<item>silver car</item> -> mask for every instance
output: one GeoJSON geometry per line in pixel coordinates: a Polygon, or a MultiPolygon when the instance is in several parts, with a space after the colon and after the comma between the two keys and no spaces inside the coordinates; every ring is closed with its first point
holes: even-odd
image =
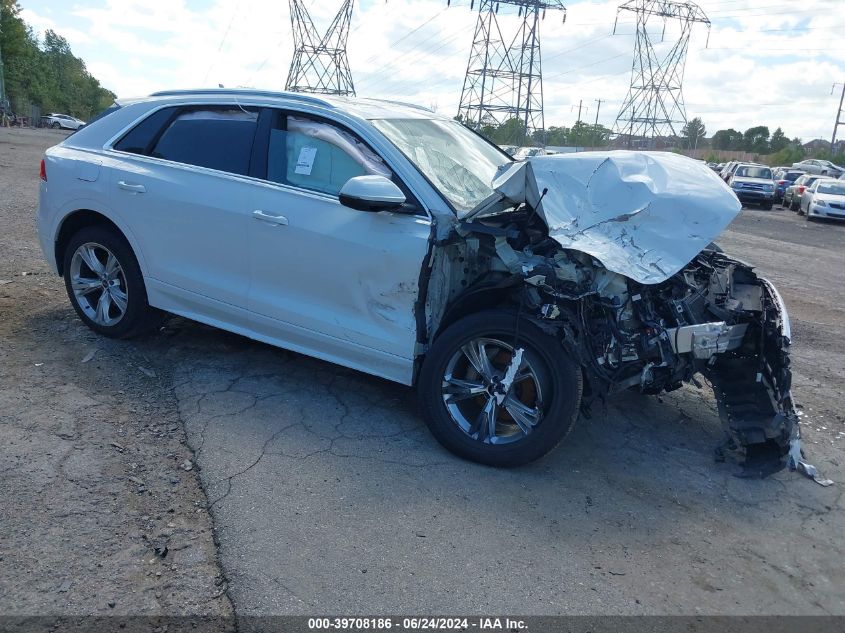
{"type": "Polygon", "coordinates": [[[801,169],[808,173],[814,174],[825,175],[837,178],[845,173],[845,168],[837,165],[828,160],[814,159],[808,159],[800,162],[793,163],[793,168],[801,169]]]}
{"type": "Polygon", "coordinates": [[[816,181],[804,191],[801,200],[801,212],[806,214],[806,218],[810,221],[817,218],[845,219],[845,182],[840,180],[824,178],[816,181]]]}
{"type": "Polygon", "coordinates": [[[582,413],[616,393],[660,394],[704,375],[714,387],[725,432],[723,448],[740,459],[763,448],[794,462],[800,454],[798,419],[790,392],[790,321],[778,291],[748,265],[723,253],[712,242],[738,214],[741,206],[730,189],[704,164],[670,153],[598,152],[532,157],[518,162],[460,123],[418,107],[387,102],[247,90],[171,91],[117,103],[110,111],[48,151],[42,164],[38,224],[41,246],[52,270],[64,278],[69,300],[83,322],[103,336],[126,337],[154,328],[168,312],[417,388],[422,416],[435,437],[454,454],[489,465],[514,466],[540,458],[564,439],[582,413]]]}

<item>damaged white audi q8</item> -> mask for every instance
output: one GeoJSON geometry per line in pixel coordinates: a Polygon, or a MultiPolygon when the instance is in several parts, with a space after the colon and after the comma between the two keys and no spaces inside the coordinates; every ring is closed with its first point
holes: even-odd
{"type": "Polygon", "coordinates": [[[557,445],[592,404],[627,389],[650,395],[676,389],[702,375],[713,385],[725,432],[725,447],[741,456],[767,445],[782,458],[798,458],[798,421],[790,393],[789,322],[780,294],[750,266],[723,253],[712,242],[741,210],[734,193],[704,165],[672,154],[615,152],[536,157],[519,163],[459,123],[414,107],[384,102],[249,91],[174,91],[118,103],[101,117],[45,154],[38,221],[43,251],[56,272],[64,276],[70,300],[82,320],[99,333],[123,338],[156,325],[162,313],[173,313],[418,388],[424,419],[439,442],[465,459],[507,467],[535,460],[557,445]]]}

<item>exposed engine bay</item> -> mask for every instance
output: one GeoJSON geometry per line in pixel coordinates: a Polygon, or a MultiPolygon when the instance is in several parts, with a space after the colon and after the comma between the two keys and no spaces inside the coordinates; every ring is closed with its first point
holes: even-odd
{"type": "Polygon", "coordinates": [[[747,464],[762,452],[788,462],[791,468],[810,467],[801,461],[799,421],[791,395],[790,325],[782,299],[773,285],[756,274],[751,266],[725,255],[715,244],[708,244],[680,269],[656,283],[643,283],[606,267],[598,258],[579,249],[562,247],[561,240],[550,237],[549,221],[537,212],[545,191],[532,203],[525,201],[506,212],[462,220],[434,249],[426,319],[432,333],[462,313],[484,307],[507,305],[560,340],[565,351],[580,364],[586,381],[581,413],[588,415],[593,404],[625,389],[653,395],[678,389],[686,382],[700,386],[699,377],[712,384],[725,434],[724,444],[716,451],[720,457],[728,453],[747,464]]]}

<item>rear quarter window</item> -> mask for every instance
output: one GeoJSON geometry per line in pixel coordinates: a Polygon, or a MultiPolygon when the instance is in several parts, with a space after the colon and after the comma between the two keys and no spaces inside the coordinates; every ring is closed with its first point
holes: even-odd
{"type": "Polygon", "coordinates": [[[162,129],[174,115],[176,108],[171,107],[157,110],[139,123],[120,139],[113,147],[119,151],[145,155],[150,152],[154,143],[162,129]]]}

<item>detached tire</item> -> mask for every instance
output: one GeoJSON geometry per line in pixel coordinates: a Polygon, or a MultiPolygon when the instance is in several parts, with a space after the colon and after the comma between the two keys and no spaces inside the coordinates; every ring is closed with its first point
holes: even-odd
{"type": "Polygon", "coordinates": [[[136,259],[128,242],[113,230],[103,226],[93,226],[80,229],[69,241],[63,256],[63,274],[66,288],[70,301],[81,320],[90,328],[100,334],[113,338],[127,338],[153,329],[162,321],[162,313],[149,306],[143,278],[136,259]]]}
{"type": "Polygon", "coordinates": [[[444,447],[462,458],[495,467],[514,467],[534,461],[555,448],[571,430],[578,416],[583,386],[581,368],[568,357],[560,341],[545,333],[527,319],[502,310],[490,310],[470,315],[451,325],[436,339],[423,364],[418,383],[423,416],[431,432],[444,447]],[[515,378],[507,389],[508,370],[513,362],[515,349],[523,349],[522,363],[510,371],[515,378]]]}

